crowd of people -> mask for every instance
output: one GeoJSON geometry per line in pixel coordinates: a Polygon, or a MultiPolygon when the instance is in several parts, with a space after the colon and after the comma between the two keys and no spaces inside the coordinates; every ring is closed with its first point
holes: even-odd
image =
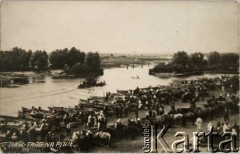
{"type": "Polygon", "coordinates": [[[220,142],[221,142],[224,140],[232,138],[231,139],[231,144],[226,144],[225,148],[229,149],[231,147],[232,150],[236,150],[238,148],[239,142],[239,125],[237,121],[231,124],[226,121],[222,122],[215,122],[215,124],[211,121],[208,122],[207,127],[204,131],[203,126],[203,121],[201,118],[197,118],[195,123],[196,127],[196,132],[201,133],[199,132],[204,132],[209,135],[210,133],[213,134],[214,134],[214,140],[213,138],[210,144],[208,137],[203,135],[197,136],[199,137],[194,139],[196,139],[195,143],[199,142],[199,144],[205,146],[203,145],[211,144],[209,147],[212,152],[214,152],[213,149],[219,149],[220,142]],[[228,135],[231,134],[231,136],[228,135]],[[224,134],[226,135],[223,135],[224,134]]]}
{"type": "MultiPolygon", "coordinates": [[[[240,111],[238,106],[239,98],[236,94],[239,89],[239,76],[220,76],[222,77],[210,78],[205,78],[189,81],[183,81],[179,83],[166,86],[150,87],[141,89],[137,87],[136,89],[127,91],[119,91],[122,95],[118,97],[108,91],[103,101],[112,105],[103,107],[100,111],[93,111],[83,114],[78,107],[73,108],[67,112],[62,109],[53,109],[49,112],[55,116],[51,119],[44,116],[36,121],[27,120],[22,123],[21,127],[17,128],[1,127],[1,131],[6,133],[5,141],[15,141],[34,142],[39,141],[54,142],[66,140],[72,140],[75,146],[75,150],[77,149],[84,152],[88,152],[90,147],[97,144],[101,144],[109,146],[113,139],[130,138],[134,140],[136,136],[141,134],[142,128],[144,124],[173,125],[177,125],[186,126],[186,124],[189,120],[194,124],[195,120],[199,118],[203,119],[212,118],[220,113],[224,113],[224,124],[219,123],[215,128],[220,131],[227,131],[229,127],[226,125],[230,121],[229,114],[240,111]],[[114,125],[109,125],[109,114],[109,110],[114,110],[116,121],[114,125]],[[180,102],[190,104],[188,108],[177,108],[175,103],[180,102]],[[77,128],[76,130],[72,121],[77,121],[81,122],[81,129],[77,128]],[[206,99],[207,98],[205,107],[199,107],[198,102],[206,99]],[[135,117],[129,117],[129,112],[134,112],[135,117]],[[219,94],[212,94],[210,97],[210,91],[217,91],[219,94]],[[141,110],[146,114],[143,116],[138,114],[141,110]],[[128,118],[127,124],[121,121],[125,118],[128,118]],[[170,111],[166,111],[166,106],[170,106],[170,111]]],[[[41,108],[33,108],[31,112],[44,112],[41,108]]],[[[50,152],[56,150],[48,148],[43,152],[50,152]]],[[[239,127],[238,129],[234,125],[235,131],[239,134],[239,127]]],[[[200,130],[200,126],[195,123],[200,130]]]]}

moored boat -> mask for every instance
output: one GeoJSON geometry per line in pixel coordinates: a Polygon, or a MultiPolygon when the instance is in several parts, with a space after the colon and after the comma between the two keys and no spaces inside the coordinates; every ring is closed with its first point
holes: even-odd
{"type": "Polygon", "coordinates": [[[117,93],[124,94],[124,95],[128,94],[128,90],[117,90],[117,93]]]}
{"type": "Polygon", "coordinates": [[[176,73],[172,76],[177,77],[187,77],[193,75],[201,75],[205,73],[202,71],[193,71],[191,72],[186,72],[180,73],[176,73]]]}
{"type": "Polygon", "coordinates": [[[130,77],[133,79],[140,79],[140,77],[138,76],[134,77],[130,77]]]}
{"type": "Polygon", "coordinates": [[[97,81],[98,80],[91,78],[89,78],[85,81],[81,82],[78,86],[79,89],[84,88],[96,87],[100,86],[101,87],[105,85],[106,84],[105,81],[101,82],[97,81]]]}

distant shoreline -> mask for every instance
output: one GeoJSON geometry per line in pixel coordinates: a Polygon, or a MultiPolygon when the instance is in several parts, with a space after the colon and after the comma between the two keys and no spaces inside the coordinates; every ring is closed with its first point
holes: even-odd
{"type": "Polygon", "coordinates": [[[179,78],[184,77],[194,76],[192,75],[200,76],[204,74],[227,74],[225,75],[234,74],[239,74],[238,72],[230,71],[204,71],[200,74],[190,74],[193,72],[189,72],[185,73],[187,72],[180,73],[174,74],[176,73],[155,73],[151,74],[151,75],[161,78],[169,78],[175,77],[179,78]]]}

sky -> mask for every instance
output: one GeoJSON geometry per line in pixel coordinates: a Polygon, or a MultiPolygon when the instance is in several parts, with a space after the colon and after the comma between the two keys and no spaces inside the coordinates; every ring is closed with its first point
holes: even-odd
{"type": "Polygon", "coordinates": [[[205,53],[213,51],[224,52],[239,52],[238,22],[239,8],[237,2],[233,1],[149,1],[2,1],[1,6],[1,50],[9,50],[14,47],[20,47],[25,49],[38,50],[45,50],[48,52],[59,49],[75,47],[86,52],[93,51],[97,51],[101,53],[162,53],[166,54],[184,50],[188,52],[203,52],[205,53]]]}

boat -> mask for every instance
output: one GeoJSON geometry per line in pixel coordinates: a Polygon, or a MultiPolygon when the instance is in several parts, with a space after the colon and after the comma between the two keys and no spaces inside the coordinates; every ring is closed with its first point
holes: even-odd
{"type": "Polygon", "coordinates": [[[154,75],[160,78],[164,79],[168,79],[172,77],[173,75],[173,73],[155,73],[154,75]]]}
{"type": "Polygon", "coordinates": [[[124,94],[122,95],[127,95],[129,91],[127,90],[117,90],[117,93],[124,94]]]}
{"type": "Polygon", "coordinates": [[[65,113],[63,114],[68,113],[76,113],[78,111],[77,108],[63,107],[48,107],[52,115],[53,112],[51,111],[55,111],[57,113],[65,113]]]}
{"type": "Polygon", "coordinates": [[[50,111],[55,110],[59,111],[62,110],[67,109],[63,107],[48,107],[50,111]]]}
{"type": "Polygon", "coordinates": [[[41,109],[39,111],[39,109],[35,107],[31,107],[33,108],[31,109],[24,107],[22,107],[22,112],[25,113],[29,113],[33,111],[33,110],[36,111],[44,113],[48,113],[49,111],[41,109]]]}
{"type": "Polygon", "coordinates": [[[45,80],[38,80],[37,83],[45,83],[45,80]]]}
{"type": "Polygon", "coordinates": [[[37,112],[35,113],[28,113],[32,118],[41,119],[44,117],[44,113],[37,112]]]}
{"type": "Polygon", "coordinates": [[[33,109],[29,109],[25,107],[22,107],[22,112],[24,113],[29,112],[29,114],[32,110],[33,109]]]}
{"type": "Polygon", "coordinates": [[[26,76],[23,75],[19,76],[21,75],[16,75],[11,78],[15,84],[29,84],[29,78],[26,76]]]}
{"type": "Polygon", "coordinates": [[[193,75],[201,75],[205,72],[201,71],[193,71],[191,72],[186,72],[180,73],[176,73],[172,76],[177,77],[187,77],[193,75]]]}
{"type": "Polygon", "coordinates": [[[23,119],[32,120],[36,120],[36,118],[34,118],[30,115],[31,114],[27,112],[25,113],[21,111],[18,111],[18,118],[23,119]]]}
{"type": "Polygon", "coordinates": [[[140,79],[140,77],[138,76],[134,77],[130,77],[133,79],[140,79]]]}
{"type": "Polygon", "coordinates": [[[21,86],[17,85],[11,84],[11,85],[6,86],[6,88],[17,88],[21,86]]]}
{"type": "Polygon", "coordinates": [[[90,96],[90,98],[88,98],[88,101],[92,101],[90,100],[95,101],[93,100],[100,101],[104,101],[105,99],[105,97],[99,96],[90,96]]]}
{"type": "MultiPolygon", "coordinates": [[[[1,122],[5,122],[3,121],[10,122],[22,122],[23,120],[21,117],[17,117],[5,115],[0,115],[0,118],[1,122]]],[[[19,111],[19,115],[21,112],[22,111],[19,111]]],[[[34,120],[32,119],[27,119],[30,120],[34,120]]]]}
{"type": "Polygon", "coordinates": [[[11,79],[0,79],[0,87],[10,87],[12,82],[11,79]]]}
{"type": "Polygon", "coordinates": [[[69,74],[62,72],[58,73],[56,73],[52,75],[52,78],[55,79],[64,79],[71,78],[75,78],[76,76],[72,74],[69,74]]]}
{"type": "Polygon", "coordinates": [[[98,86],[101,87],[105,85],[106,84],[105,81],[101,82],[99,82],[95,79],[91,78],[89,78],[85,81],[81,82],[78,86],[79,89],[83,88],[98,87],[98,86]]]}

